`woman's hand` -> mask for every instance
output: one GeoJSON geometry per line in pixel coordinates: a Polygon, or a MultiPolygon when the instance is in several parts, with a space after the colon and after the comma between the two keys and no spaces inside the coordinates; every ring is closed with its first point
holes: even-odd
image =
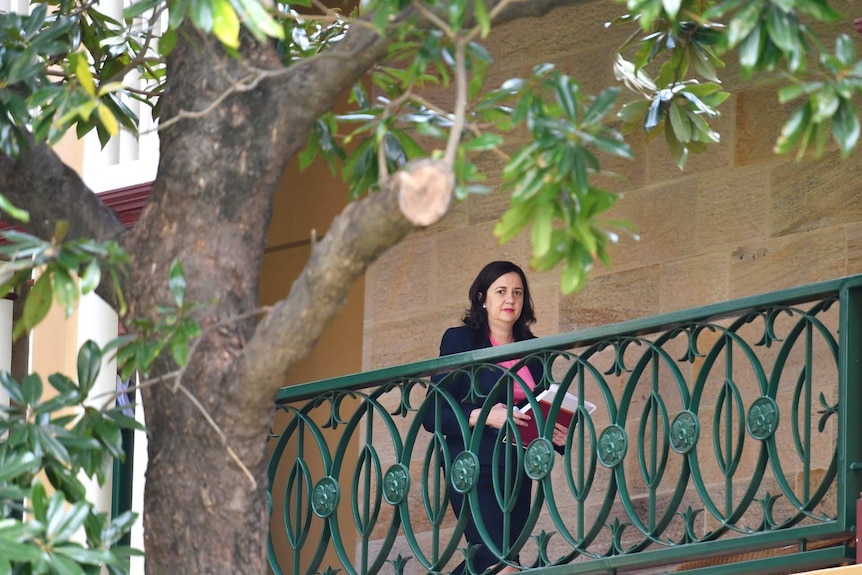
{"type": "Polygon", "coordinates": [[[568,428],[559,423],[556,423],[554,429],[552,440],[553,444],[559,447],[564,447],[566,443],[568,428]]]}
{"type": "MultiPolygon", "coordinates": [[[[502,428],[506,422],[508,417],[508,410],[506,404],[498,403],[493,406],[488,414],[485,424],[490,427],[498,429],[502,428]]],[[[527,426],[529,421],[532,419],[529,415],[521,413],[513,408],[511,416],[513,422],[519,426],[527,426]]],[[[472,411],[470,415],[469,422],[470,427],[475,427],[478,421],[479,415],[482,409],[478,408],[472,411]]]]}

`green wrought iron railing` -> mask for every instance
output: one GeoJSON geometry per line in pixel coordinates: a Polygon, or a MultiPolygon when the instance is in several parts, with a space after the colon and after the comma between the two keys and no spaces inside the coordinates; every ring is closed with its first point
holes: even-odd
{"type": "MultiPolygon", "coordinates": [[[[488,540],[502,567],[519,552],[521,565],[547,574],[612,573],[665,565],[664,571],[697,569],[697,573],[771,573],[836,565],[848,560],[856,524],[855,502],[862,488],[862,415],[862,275],[705,307],[285,388],[276,399],[280,413],[272,433],[270,565],[274,573],[445,573],[469,555],[462,538],[468,512],[453,513],[448,500],[452,489],[466,494],[465,504],[475,510],[476,452],[490,405],[501,402],[513,410],[512,385],[524,387],[515,365],[484,400],[485,406],[474,429],[459,415],[467,451],[451,458],[433,411],[453,399],[442,384],[459,372],[475,376],[505,359],[539,359],[546,375],[528,395],[535,412],[537,392],[553,383],[598,406],[592,413],[580,408],[573,418],[563,454],[554,453],[549,441],[556,416],[537,417],[541,436],[523,449],[508,449],[502,440],[496,449],[511,481],[533,480],[531,512],[518,537],[498,547],[488,540]],[[436,426],[431,433],[421,425],[429,411],[436,426]]],[[[511,491],[501,481],[494,492],[503,509],[511,504],[511,491]]],[[[499,435],[517,441],[519,430],[509,424],[499,435]]]]}

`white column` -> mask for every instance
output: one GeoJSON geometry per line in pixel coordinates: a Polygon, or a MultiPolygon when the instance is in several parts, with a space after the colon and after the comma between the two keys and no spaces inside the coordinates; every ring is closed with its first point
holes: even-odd
{"type": "MultiPolygon", "coordinates": [[[[105,346],[109,341],[118,337],[118,316],[108,304],[93,292],[81,298],[78,310],[77,345],[78,350],[87,340],[92,340],[101,347],[105,346]]],[[[104,356],[100,372],[87,400],[87,405],[100,409],[110,395],[116,391],[116,361],[104,356]]],[[[100,487],[96,481],[87,482],[87,498],[96,505],[97,509],[110,513],[112,500],[112,488],[111,481],[100,487]]]]}
{"type": "MultiPolygon", "coordinates": [[[[127,455],[134,458],[132,493],[132,510],[138,514],[139,519],[132,528],[130,545],[134,548],[144,550],[144,535],[143,522],[144,500],[145,474],[148,459],[147,446],[147,432],[136,430],[134,437],[134,453],[127,455]]],[[[130,575],[145,575],[145,556],[133,556],[130,560],[130,575]]],[[[138,392],[134,418],[141,423],[145,424],[143,407],[140,398],[140,392],[138,392]]],[[[138,382],[137,377],[134,382],[138,382]]]]}
{"type": "MultiPolygon", "coordinates": [[[[8,299],[0,299],[0,371],[11,371],[11,363],[12,341],[11,337],[12,331],[12,312],[13,302],[8,299]]],[[[1,386],[0,388],[0,405],[9,406],[9,396],[1,386]]]]}
{"type": "MultiPolygon", "coordinates": [[[[118,336],[118,317],[115,311],[98,296],[92,293],[81,299],[78,311],[78,347],[88,340],[93,340],[101,347],[118,336]]],[[[135,431],[133,452],[125,455],[133,460],[132,509],[139,517],[131,532],[131,546],[138,549],[144,549],[143,531],[143,500],[147,459],[147,440],[145,432],[135,431]]],[[[95,407],[101,407],[105,402],[106,394],[115,392],[117,384],[117,372],[116,361],[103,358],[102,368],[90,396],[96,397],[92,403],[95,407]]],[[[110,513],[112,500],[112,482],[108,481],[104,487],[100,487],[94,482],[88,486],[88,499],[97,503],[99,509],[110,513]]],[[[130,575],[144,575],[144,557],[131,557],[130,575]]],[[[144,423],[143,409],[138,398],[135,410],[135,417],[139,422],[144,423]]],[[[137,385],[137,379],[133,378],[132,383],[137,385]]]]}

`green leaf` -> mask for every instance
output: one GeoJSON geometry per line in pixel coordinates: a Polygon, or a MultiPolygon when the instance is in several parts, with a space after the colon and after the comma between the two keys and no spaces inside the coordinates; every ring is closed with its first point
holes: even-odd
{"type": "Polygon", "coordinates": [[[79,296],[78,289],[75,281],[65,267],[53,266],[53,272],[54,294],[58,304],[63,308],[67,318],[74,312],[74,308],[79,296]]]}
{"type": "Polygon", "coordinates": [[[50,275],[46,273],[42,273],[35,282],[26,300],[21,318],[16,324],[13,330],[13,339],[16,339],[31,329],[45,318],[50,309],[53,297],[53,292],[50,275]]]}
{"type": "Polygon", "coordinates": [[[647,113],[644,118],[644,130],[649,132],[656,128],[660,123],[664,115],[664,109],[661,104],[662,104],[661,99],[657,98],[651,102],[647,113]]]}
{"type": "Polygon", "coordinates": [[[775,7],[771,7],[768,11],[768,18],[766,22],[770,38],[775,45],[785,52],[792,52],[796,50],[799,44],[798,28],[794,19],[787,13],[775,7]]]}
{"type": "Polygon", "coordinates": [[[553,229],[553,217],[554,211],[551,202],[542,202],[535,208],[531,236],[533,247],[534,256],[540,258],[546,255],[551,248],[551,241],[553,229]]]}
{"type": "Polygon", "coordinates": [[[449,2],[449,24],[454,30],[458,30],[462,28],[464,22],[467,5],[467,0],[453,0],[449,2]]]}
{"type": "Polygon", "coordinates": [[[565,251],[558,248],[564,243],[563,230],[553,230],[550,244],[555,247],[547,252],[547,253],[540,257],[534,254],[530,261],[532,267],[538,270],[544,271],[554,269],[565,256],[565,251]]]}
{"type": "Polygon", "coordinates": [[[818,123],[832,118],[837,111],[840,104],[840,100],[837,94],[831,89],[823,89],[812,94],[811,101],[813,105],[812,122],[818,123]]]}
{"type": "Polygon", "coordinates": [[[183,267],[181,263],[178,259],[175,259],[172,264],[169,274],[169,288],[178,307],[182,307],[187,286],[186,279],[183,267]]]}
{"type": "MultiPolygon", "coordinates": [[[[171,28],[163,33],[159,40],[159,51],[165,56],[169,55],[173,50],[176,45],[178,37],[176,28],[171,28]]],[[[176,8],[172,8],[169,15],[173,16],[176,8]]],[[[178,7],[179,3],[178,2],[173,5],[178,7]]],[[[134,7],[136,4],[132,4],[134,7]]]]}
{"type": "Polygon", "coordinates": [[[39,466],[40,461],[31,451],[17,451],[2,460],[0,467],[0,484],[8,482],[21,475],[35,473],[39,466]]]}
{"type": "Polygon", "coordinates": [[[111,518],[110,525],[103,531],[102,538],[103,543],[107,545],[114,545],[123,535],[131,530],[137,518],[137,514],[129,511],[123,513],[111,518]]]}
{"type": "Polygon", "coordinates": [[[78,383],[82,395],[86,397],[95,384],[101,369],[102,353],[98,345],[93,340],[87,340],[81,347],[78,353],[77,360],[77,373],[78,383]]]}
{"type": "Polygon", "coordinates": [[[578,109],[577,102],[579,90],[579,86],[569,76],[562,74],[558,74],[556,78],[555,85],[556,96],[559,103],[568,120],[574,124],[578,124],[578,109]]]}
{"type": "MultiPolygon", "coordinates": [[[[760,16],[765,3],[761,0],[743,2],[747,5],[735,14],[728,27],[727,42],[731,47],[735,46],[745,39],[750,38],[757,28],[759,29],[760,16]]],[[[757,40],[756,44],[759,44],[759,40],[757,40]]],[[[757,34],[759,37],[759,30],[757,34]]]]}
{"type": "Polygon", "coordinates": [[[521,201],[526,200],[535,196],[545,183],[546,170],[540,170],[535,168],[528,171],[518,180],[514,184],[514,191],[511,196],[513,200],[521,201]]]}
{"type": "MultiPolygon", "coordinates": [[[[582,133],[583,141],[590,144],[599,150],[614,156],[630,159],[634,158],[630,145],[624,141],[621,135],[615,132],[611,132],[610,134],[604,135],[589,136],[582,133]]],[[[599,171],[598,166],[594,171],[599,171]]]]}
{"type": "Polygon", "coordinates": [[[757,23],[753,28],[748,36],[745,37],[739,48],[739,53],[740,63],[744,71],[749,72],[757,66],[765,43],[765,34],[762,33],[762,26],[757,23]]]}
{"type": "Polygon", "coordinates": [[[609,88],[602,91],[589,108],[584,115],[583,125],[587,125],[592,124],[603,119],[609,110],[613,107],[617,100],[620,92],[619,88],[609,88]]]}
{"type": "Polygon", "coordinates": [[[89,512],[89,505],[85,502],[78,502],[66,507],[62,505],[56,505],[56,501],[63,501],[59,494],[55,493],[50,502],[47,517],[46,534],[50,542],[63,542],[68,541],[83,524],[89,512]]]}
{"type": "Polygon", "coordinates": [[[211,0],[213,17],[212,28],[213,34],[225,45],[235,49],[239,47],[239,41],[240,21],[235,10],[229,0],[211,0]]]}
{"type": "Polygon", "coordinates": [[[234,0],[236,11],[239,15],[242,21],[255,37],[257,39],[262,42],[268,37],[279,39],[284,39],[284,28],[276,21],[259,0],[234,0]]]}
{"type": "Polygon", "coordinates": [[[68,377],[60,373],[55,373],[48,376],[48,382],[61,394],[78,393],[78,387],[76,383],[68,377]]]}
{"type": "Polygon", "coordinates": [[[691,125],[680,109],[680,107],[675,101],[671,103],[669,110],[669,116],[671,125],[676,137],[680,142],[687,143],[691,141],[692,133],[691,125]]]}
{"type": "Polygon", "coordinates": [[[25,404],[26,402],[20,385],[12,376],[9,372],[4,370],[5,371],[0,371],[0,384],[13,401],[19,404],[25,404]]]}
{"type": "Polygon", "coordinates": [[[54,549],[55,557],[60,557],[67,561],[71,561],[77,564],[89,565],[116,564],[120,563],[120,559],[109,551],[101,549],[83,548],[76,544],[69,544],[65,545],[57,546],[54,549]]]}
{"type": "Polygon", "coordinates": [[[781,129],[781,133],[775,145],[775,151],[778,153],[786,153],[796,145],[810,125],[811,113],[810,105],[806,102],[793,113],[781,129]]]}
{"type": "Polygon", "coordinates": [[[419,144],[403,130],[393,130],[392,134],[398,139],[408,159],[413,159],[422,157],[426,153],[423,147],[419,144]]]}
{"type": "Polygon", "coordinates": [[[41,551],[38,546],[28,543],[20,543],[0,537],[0,557],[10,561],[21,562],[34,563],[41,560],[41,551]]]}
{"type": "Polygon", "coordinates": [[[26,210],[20,209],[15,206],[2,194],[0,194],[0,210],[2,210],[15,219],[23,223],[29,223],[29,214],[26,210]]]}
{"type": "Polygon", "coordinates": [[[189,346],[187,340],[181,336],[175,335],[170,344],[171,355],[178,366],[182,367],[186,365],[188,361],[189,346]]]}
{"type": "Polygon", "coordinates": [[[122,450],[122,442],[121,431],[115,423],[105,418],[100,414],[94,414],[92,418],[93,427],[96,432],[99,439],[112,457],[122,458],[124,454],[122,450]]]}
{"type": "Polygon", "coordinates": [[[716,71],[717,66],[724,67],[723,62],[713,55],[712,52],[699,45],[695,44],[694,49],[689,52],[691,60],[693,63],[696,71],[704,78],[713,82],[720,82],[716,71]]]}
{"type": "Polygon", "coordinates": [[[823,22],[832,23],[839,21],[843,18],[842,14],[836,11],[832,8],[823,0],[795,0],[795,7],[800,13],[805,14],[823,22]]]}
{"type": "Polygon", "coordinates": [[[818,90],[821,85],[815,87],[812,83],[795,83],[783,87],[778,90],[778,94],[779,102],[783,104],[786,103],[807,93],[813,88],[818,90]]]}
{"type": "Polygon", "coordinates": [[[636,100],[636,101],[625,104],[618,113],[617,117],[627,124],[632,124],[641,122],[651,106],[652,102],[648,100],[636,100]]]}
{"type": "Polygon", "coordinates": [[[73,71],[78,82],[86,93],[91,96],[95,96],[96,93],[95,84],[87,57],[82,53],[77,53],[69,56],[69,60],[73,67],[73,71]]]}
{"type": "Polygon", "coordinates": [[[43,392],[43,387],[41,377],[37,374],[27,374],[22,381],[22,392],[25,405],[34,406],[39,402],[43,392]]]}
{"type": "Polygon", "coordinates": [[[46,475],[51,484],[56,488],[60,490],[73,500],[85,500],[87,495],[86,489],[76,475],[61,467],[57,466],[47,466],[45,470],[46,475]]]}
{"type": "Polygon", "coordinates": [[[535,202],[526,202],[513,205],[507,210],[496,224],[494,229],[494,233],[502,244],[512,239],[530,220],[532,216],[535,202]]]}
{"type": "Polygon", "coordinates": [[[672,158],[681,171],[683,169],[687,159],[688,152],[687,147],[682,144],[677,138],[673,130],[669,129],[665,129],[665,138],[672,158]]]}
{"type": "Polygon", "coordinates": [[[34,444],[38,444],[44,452],[45,455],[57,461],[69,461],[70,455],[66,448],[57,438],[55,434],[58,431],[47,425],[40,425],[31,429],[32,431],[34,444]]]}
{"type": "Polygon", "coordinates": [[[855,107],[851,101],[847,100],[842,100],[832,121],[832,127],[833,137],[840,147],[842,157],[846,157],[856,146],[860,135],[860,124],[855,107]]]}
{"type": "Polygon", "coordinates": [[[142,0],[133,3],[124,9],[123,14],[123,18],[126,22],[130,22],[135,18],[141,15],[160,4],[164,0],[142,0]]]}
{"type": "Polygon", "coordinates": [[[487,9],[483,0],[473,0],[473,4],[477,23],[480,28],[480,33],[482,38],[486,38],[490,32],[491,26],[491,21],[487,9]]]}
{"type": "Polygon", "coordinates": [[[109,107],[103,103],[99,103],[97,110],[99,119],[101,124],[110,136],[116,136],[119,132],[119,123],[109,107]]]}
{"type": "Polygon", "coordinates": [[[585,268],[582,262],[579,252],[581,248],[577,246],[573,246],[572,251],[578,254],[575,258],[569,256],[565,265],[561,273],[561,291],[565,294],[570,294],[581,288],[585,280],[585,268]]]}
{"type": "Polygon", "coordinates": [[[472,152],[488,151],[500,147],[503,142],[503,137],[495,133],[485,133],[478,137],[472,139],[465,142],[462,146],[465,151],[472,152]]]}
{"type": "Polygon", "coordinates": [[[50,555],[47,562],[51,569],[52,573],[59,575],[85,575],[83,567],[78,563],[70,558],[59,555],[50,555]]]}
{"type": "Polygon", "coordinates": [[[101,269],[97,260],[92,259],[86,267],[81,277],[80,289],[82,294],[88,294],[97,288],[101,280],[101,269]]]}
{"type": "Polygon", "coordinates": [[[190,13],[192,21],[198,28],[207,33],[212,32],[213,21],[212,6],[209,0],[190,0],[190,13]]]}
{"type": "Polygon", "coordinates": [[[46,521],[48,505],[48,500],[46,491],[44,485],[41,481],[35,481],[31,491],[30,500],[34,515],[36,519],[42,522],[46,521]]]}

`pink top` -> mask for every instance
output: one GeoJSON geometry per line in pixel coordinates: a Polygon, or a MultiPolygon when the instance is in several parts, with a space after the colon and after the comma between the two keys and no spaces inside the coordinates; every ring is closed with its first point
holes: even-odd
{"type": "MultiPolygon", "coordinates": [[[[516,372],[520,379],[532,390],[536,385],[532,375],[528,367],[525,365],[516,372]]],[[[513,398],[516,404],[526,400],[526,395],[522,387],[519,382],[513,380],[513,398]]],[[[520,360],[518,358],[497,363],[503,368],[510,369],[520,360]]],[[[492,346],[496,346],[500,345],[489,333],[489,338],[492,346]]]]}

